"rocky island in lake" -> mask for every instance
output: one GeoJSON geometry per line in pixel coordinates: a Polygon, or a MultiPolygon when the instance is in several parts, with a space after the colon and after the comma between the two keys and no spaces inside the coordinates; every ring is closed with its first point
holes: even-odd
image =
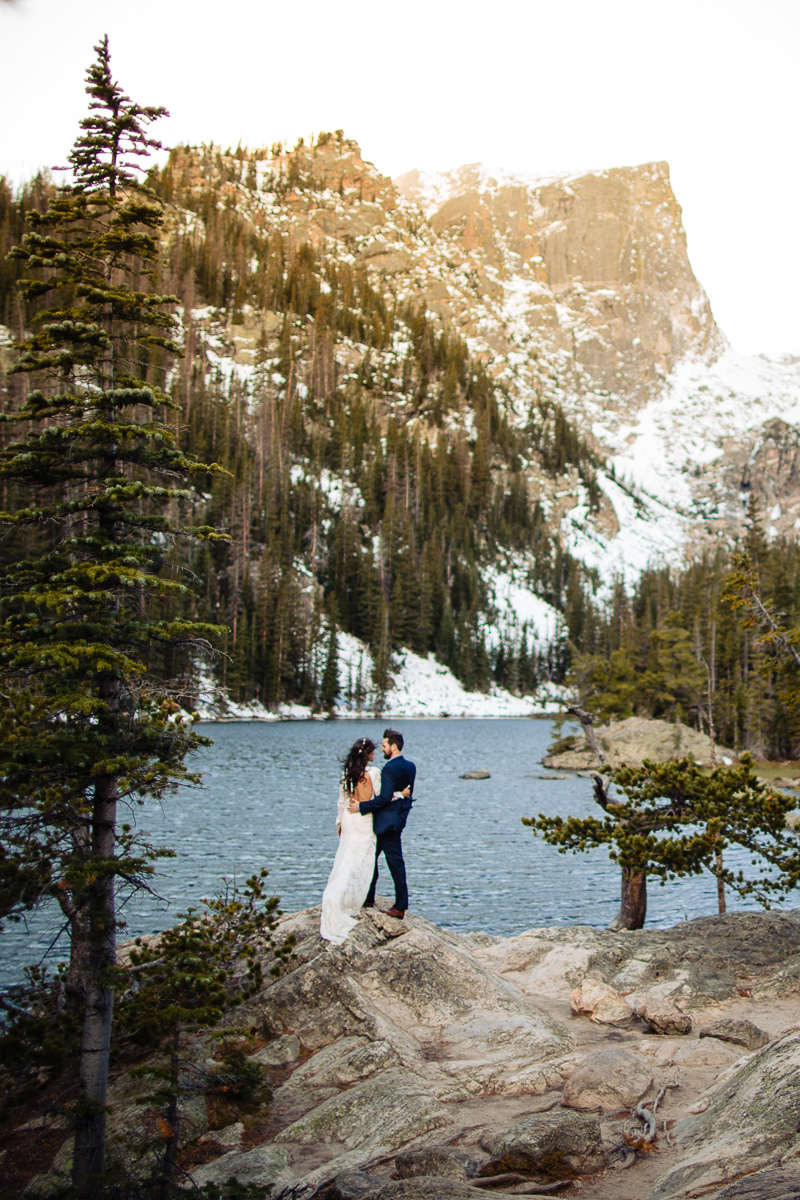
{"type": "MultiPolygon", "coordinates": [[[[678,720],[674,722],[643,717],[632,716],[627,719],[595,725],[595,736],[612,768],[623,764],[638,767],[646,760],[663,762],[685,758],[709,766],[712,761],[712,745],[709,737],[678,720]]],[[[556,743],[543,759],[543,766],[559,770],[595,770],[598,765],[598,757],[581,731],[568,735],[556,743]]],[[[735,752],[723,746],[715,745],[713,751],[716,762],[730,764],[737,757],[735,752]]]]}

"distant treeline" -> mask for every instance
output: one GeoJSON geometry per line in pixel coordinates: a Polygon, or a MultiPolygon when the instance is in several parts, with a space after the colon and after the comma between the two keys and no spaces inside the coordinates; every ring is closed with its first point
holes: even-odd
{"type": "MultiPolygon", "coordinates": [[[[769,644],[759,646],[758,629],[748,629],[723,595],[732,570],[731,553],[723,548],[706,554],[682,571],[667,568],[645,571],[630,594],[618,583],[606,609],[592,608],[579,643],[574,646],[571,680],[594,710],[607,718],[622,718],[634,714],[687,721],[707,733],[711,715],[718,742],[737,750],[748,749],[758,756],[781,758],[800,757],[800,711],[786,702],[778,674],[786,669],[769,644]]],[[[759,500],[750,496],[745,535],[741,547],[757,571],[761,598],[778,614],[789,631],[800,626],[800,545],[784,538],[768,541],[759,500]]]]}

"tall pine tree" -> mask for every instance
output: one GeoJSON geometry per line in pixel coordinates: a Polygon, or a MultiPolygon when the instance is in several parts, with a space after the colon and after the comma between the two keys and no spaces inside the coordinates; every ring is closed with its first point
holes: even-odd
{"type": "Polygon", "coordinates": [[[183,757],[199,740],[179,718],[163,662],[168,655],[173,669],[215,631],[180,616],[184,586],[169,571],[171,544],[182,535],[214,539],[212,528],[181,529],[175,524],[189,475],[210,469],[178,447],[165,419],[173,403],[157,383],[178,347],[173,342],[172,298],[154,290],[162,207],[139,181],[139,161],[159,145],[147,130],[166,110],[136,105],[111,76],[107,37],[98,46],[87,80],[90,109],[70,157],[73,183],[60,189],[45,213],[30,212],[31,230],[12,253],[23,264],[22,296],[43,303],[15,369],[33,384],[18,412],[1,414],[19,432],[0,452],[0,473],[19,506],[0,515],[21,551],[0,573],[0,678],[7,699],[0,762],[0,814],[4,844],[2,894],[6,913],[49,893],[61,903],[73,942],[70,999],[82,1012],[79,1097],[76,1108],[73,1184],[81,1197],[103,1196],[106,1091],[111,1030],[117,921],[115,894],[119,876],[133,882],[148,864],[118,820],[120,802],[162,795],[187,775],[183,757]]]}

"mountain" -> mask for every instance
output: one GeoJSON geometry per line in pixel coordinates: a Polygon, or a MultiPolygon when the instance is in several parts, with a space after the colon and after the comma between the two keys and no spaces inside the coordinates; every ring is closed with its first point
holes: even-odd
{"type": "MultiPolygon", "coordinates": [[[[581,559],[610,573],[621,569],[631,580],[650,558],[668,552],[673,562],[718,531],[735,536],[740,530],[746,493],[758,486],[778,531],[792,529],[798,512],[796,423],[800,401],[800,365],[745,358],[731,352],[690,266],[680,212],[664,162],[555,179],[529,179],[472,165],[435,177],[413,171],[392,182],[363,161],[356,143],[324,135],[322,141],[240,164],[239,180],[227,179],[228,198],[246,218],[296,244],[305,241],[327,256],[363,267],[373,286],[392,301],[422,302],[437,328],[457,330],[475,359],[486,364],[512,418],[524,425],[534,401],[558,403],[608,468],[598,476],[602,494],[593,514],[574,471],[567,490],[530,465],[529,483],[562,540],[581,559]],[[632,489],[636,503],[618,485],[632,489]]],[[[174,156],[167,172],[201,189],[209,168],[206,159],[187,149],[174,156]]],[[[237,330],[240,361],[246,360],[245,340],[237,330]]],[[[351,364],[360,356],[356,346],[348,349],[351,364]]]]}
{"type": "Polygon", "coordinates": [[[485,289],[490,303],[470,317],[470,296],[462,294],[457,312],[460,325],[472,336],[486,336],[491,349],[506,358],[524,349],[527,357],[511,361],[520,386],[559,376],[558,391],[582,397],[589,413],[597,406],[622,411],[646,401],[659,392],[663,378],[686,355],[709,357],[723,347],[707,301],[690,268],[679,208],[671,189],[666,163],[653,163],[556,180],[528,180],[469,166],[440,177],[424,177],[415,171],[395,181],[402,193],[419,204],[435,232],[459,253],[460,267],[469,258],[493,277],[494,287],[485,289]],[[549,370],[536,369],[534,363],[543,358],[549,370]]]}
{"type": "MultiPolygon", "coordinates": [[[[722,540],[729,547],[742,533],[748,494],[759,491],[774,533],[792,533],[800,504],[797,475],[798,364],[742,358],[729,348],[689,262],[680,211],[663,162],[554,179],[528,179],[472,165],[435,177],[412,171],[393,182],[363,160],[358,144],[337,133],[288,148],[225,154],[211,147],[176,149],[158,181],[174,219],[172,250],[189,239],[208,267],[195,272],[214,307],[188,308],[187,336],[203,346],[206,362],[263,398],[265,377],[278,398],[295,389],[308,424],[310,399],[339,394],[351,414],[355,386],[384,449],[390,424],[429,447],[439,442],[469,458],[473,492],[464,509],[478,536],[466,553],[476,567],[469,588],[448,587],[461,654],[450,636],[411,639],[412,650],[432,650],[471,687],[489,678],[519,688],[519,671],[496,672],[497,658],[536,661],[535,678],[559,677],[567,661],[562,638],[580,646],[586,635],[586,608],[593,594],[602,599],[617,576],[632,586],[648,565],[679,564],[722,540]],[[475,509],[475,461],[512,510],[503,526],[475,509]],[[479,426],[478,401],[467,383],[477,369],[495,411],[479,426]],[[294,357],[287,367],[286,312],[293,314],[294,357]],[[470,669],[486,650],[493,671],[470,669]]],[[[338,517],[364,500],[363,480],[350,464],[319,473],[304,456],[293,465],[294,478],[314,479],[338,517]]],[[[362,535],[381,540],[380,514],[362,508],[362,535]]],[[[450,532],[445,556],[465,560],[465,541],[450,532]]],[[[377,636],[350,618],[343,627],[377,646],[377,636]]],[[[409,513],[410,490],[394,479],[389,489],[409,513]]],[[[379,582],[389,606],[398,575],[379,582]]],[[[391,621],[392,648],[410,638],[391,621]]],[[[415,538],[432,544],[414,515],[415,538]]],[[[422,545],[414,545],[408,561],[422,562],[422,545]]],[[[441,607],[428,624],[449,622],[441,607]]]]}
{"type": "MultiPolygon", "coordinates": [[[[503,687],[517,694],[562,678],[575,651],[595,648],[603,610],[618,578],[632,588],[648,567],[678,566],[710,547],[732,546],[745,528],[747,497],[758,492],[766,513],[766,536],[793,536],[800,509],[796,424],[800,411],[800,363],[741,358],[730,349],[690,266],[680,212],[664,162],[536,180],[471,165],[435,177],[414,171],[392,181],[363,159],[358,144],[337,131],[288,148],[177,147],[149,180],[167,205],[162,282],[180,297],[186,358],[173,369],[172,389],[183,402],[186,436],[199,453],[220,462],[232,472],[197,503],[234,535],[233,549],[190,564],[200,580],[203,613],[228,623],[232,632],[219,680],[233,699],[359,707],[383,702],[400,647],[448,666],[467,688],[503,687]]],[[[1,313],[10,326],[18,323],[6,290],[1,313]]]]}

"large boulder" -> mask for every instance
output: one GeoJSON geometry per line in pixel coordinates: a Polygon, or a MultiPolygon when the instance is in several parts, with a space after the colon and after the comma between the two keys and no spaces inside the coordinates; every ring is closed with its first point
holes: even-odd
{"type": "Polygon", "coordinates": [[[768,1046],[745,1057],[727,1071],[707,1094],[708,1105],[703,1112],[680,1121],[674,1131],[681,1150],[680,1162],[659,1181],[654,1197],[680,1197],[702,1193],[749,1173],[783,1164],[787,1165],[800,1154],[800,1028],[793,1027],[768,1046]]]}
{"type": "Polygon", "coordinates": [[[611,1112],[634,1105],[646,1094],[653,1081],[652,1070],[638,1058],[619,1047],[613,1046],[589,1054],[576,1068],[572,1076],[564,1088],[562,1102],[566,1107],[587,1112],[611,1112]]]}
{"type": "Polygon", "coordinates": [[[706,1039],[702,1041],[697,1038],[681,1035],[679,1039],[665,1036],[658,1039],[646,1039],[640,1044],[639,1052],[661,1070],[675,1066],[682,1069],[695,1070],[704,1070],[713,1069],[720,1073],[742,1057],[740,1049],[714,1039],[706,1039]]]}
{"type": "Polygon", "coordinates": [[[700,1038],[713,1037],[736,1046],[751,1050],[759,1049],[769,1043],[770,1039],[769,1035],[749,1020],[720,1019],[709,1023],[699,1029],[698,1034],[700,1038]]]}
{"type": "Polygon", "coordinates": [[[299,939],[297,965],[250,1003],[248,1018],[273,1029],[290,1012],[293,1032],[315,1057],[292,1075],[292,1086],[346,1086],[399,1062],[413,1071],[439,1100],[453,1101],[482,1094],[539,1094],[562,1085],[574,1040],[564,1025],[542,1011],[534,1000],[476,958],[474,942],[444,931],[417,917],[408,916],[397,936],[366,916],[341,947],[330,949],[301,914],[298,923],[282,923],[282,932],[295,932],[299,939]],[[333,1051],[333,1043],[347,1051],[333,1051]]]}
{"type": "Polygon", "coordinates": [[[378,1151],[379,1146],[384,1153],[403,1145],[422,1134],[447,1126],[452,1121],[447,1111],[409,1071],[393,1068],[343,1091],[323,1102],[279,1133],[274,1141],[304,1146],[332,1143],[363,1152],[363,1162],[378,1151]]]}
{"type": "Polygon", "coordinates": [[[192,1169],[192,1175],[197,1184],[201,1187],[208,1183],[221,1185],[231,1178],[236,1178],[240,1184],[264,1187],[269,1184],[289,1179],[290,1154],[286,1147],[269,1144],[264,1144],[247,1151],[233,1151],[221,1156],[209,1163],[192,1169]]]}
{"type": "Polygon", "coordinates": [[[465,1151],[447,1147],[433,1147],[398,1155],[395,1161],[395,1171],[400,1178],[415,1178],[421,1176],[433,1176],[464,1180],[472,1178],[478,1174],[480,1167],[477,1159],[465,1151]]]}
{"type": "Polygon", "coordinates": [[[365,1037],[357,1035],[340,1039],[319,1051],[293,1072],[292,1087],[303,1085],[314,1088],[347,1087],[388,1067],[399,1065],[397,1054],[386,1040],[371,1041],[365,1037]]]}
{"type": "MultiPolygon", "coordinates": [[[[596,726],[594,732],[612,767],[624,764],[639,768],[645,760],[663,762],[687,757],[694,761],[711,764],[712,749],[709,737],[679,722],[670,722],[646,718],[631,717],[624,720],[596,726]]],[[[542,762],[547,767],[556,769],[591,770],[598,767],[597,757],[587,744],[584,735],[580,732],[563,739],[556,751],[545,756],[542,762]]],[[[718,758],[728,758],[731,762],[735,757],[735,752],[716,745],[715,753],[718,758]]]]}
{"type": "Polygon", "coordinates": [[[300,1052],[300,1043],[295,1034],[286,1034],[279,1037],[257,1051],[252,1055],[252,1059],[263,1066],[279,1067],[288,1065],[298,1059],[300,1052]]]}
{"type": "Polygon", "coordinates": [[[376,1184],[376,1179],[363,1172],[355,1170],[345,1170],[335,1176],[325,1194],[325,1200],[360,1200],[367,1192],[374,1191],[376,1184]]]}
{"type": "Polygon", "coordinates": [[[681,1011],[674,1005],[649,1001],[644,1005],[638,1014],[652,1032],[665,1036],[674,1035],[686,1035],[691,1032],[693,1024],[691,1016],[687,1013],[681,1011]]]}
{"type": "Polygon", "coordinates": [[[594,987],[604,983],[620,1000],[636,1011],[676,1008],[682,1012],[740,998],[744,990],[767,995],[787,995],[800,991],[800,912],[732,913],[686,921],[668,930],[648,929],[618,933],[581,926],[535,929],[473,949],[473,958],[507,980],[533,1001],[542,996],[563,1001],[565,991],[583,990],[584,981],[594,987]]]}
{"type": "Polygon", "coordinates": [[[561,1110],[555,1112],[538,1114],[525,1118],[514,1125],[494,1148],[491,1160],[483,1169],[483,1175],[494,1175],[512,1171],[556,1177],[574,1176],[597,1172],[607,1165],[608,1159],[602,1143],[600,1124],[596,1117],[581,1113],[561,1110]]]}
{"type": "Polygon", "coordinates": [[[586,1014],[595,1024],[622,1025],[630,1024],[634,1017],[634,1012],[618,992],[607,984],[597,979],[585,979],[570,995],[570,1010],[577,1015],[586,1014]]]}
{"type": "Polygon", "coordinates": [[[451,1114],[418,1078],[408,1070],[396,1068],[388,1070],[328,1097],[280,1131],[274,1139],[275,1143],[287,1146],[291,1154],[295,1176],[316,1187],[343,1172],[362,1169],[371,1163],[391,1157],[408,1144],[427,1140],[430,1134],[453,1123],[451,1114]]]}

